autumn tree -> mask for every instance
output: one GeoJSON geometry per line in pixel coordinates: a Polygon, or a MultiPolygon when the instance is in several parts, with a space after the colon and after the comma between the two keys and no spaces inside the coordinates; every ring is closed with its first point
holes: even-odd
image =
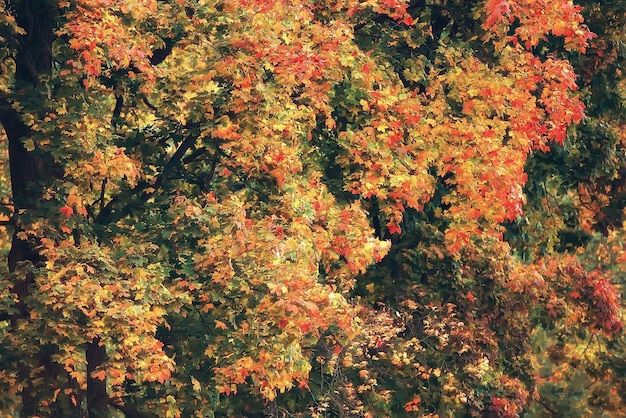
{"type": "Polygon", "coordinates": [[[623,382],[622,308],[614,278],[623,275],[624,133],[624,10],[620,2],[576,5],[570,0],[403,1],[211,0],[188,1],[14,0],[0,4],[0,120],[5,151],[1,209],[9,260],[0,288],[0,410],[11,416],[268,416],[512,416],[568,411],[557,393],[584,385],[583,413],[623,408],[621,401],[606,405],[597,400],[623,382]]]}

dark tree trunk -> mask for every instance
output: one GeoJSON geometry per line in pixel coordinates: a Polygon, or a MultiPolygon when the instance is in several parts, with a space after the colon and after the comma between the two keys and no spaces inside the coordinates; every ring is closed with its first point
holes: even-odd
{"type": "MultiPolygon", "coordinates": [[[[7,8],[14,16],[18,25],[25,30],[25,34],[20,36],[15,53],[15,97],[0,97],[0,122],[6,133],[8,142],[12,191],[15,210],[14,219],[15,231],[8,260],[8,264],[10,272],[17,272],[20,262],[29,262],[36,266],[43,261],[34,243],[22,240],[18,236],[21,226],[20,218],[23,213],[35,211],[40,198],[43,181],[50,178],[53,167],[50,163],[25,149],[22,141],[33,136],[31,130],[22,120],[21,115],[12,108],[11,103],[25,99],[37,99],[40,75],[48,74],[52,68],[52,44],[55,37],[54,33],[58,12],[58,5],[53,0],[6,0],[7,8]]],[[[52,361],[50,350],[55,351],[54,347],[42,347],[41,355],[36,359],[25,359],[18,367],[21,379],[25,384],[21,394],[22,400],[22,409],[19,416],[28,417],[35,415],[38,401],[31,382],[35,378],[42,378],[47,382],[57,381],[73,388],[75,381],[64,371],[62,366],[52,361]],[[36,375],[31,374],[33,362],[43,369],[36,375]]],[[[29,307],[25,301],[30,293],[34,278],[29,273],[15,278],[10,289],[16,295],[18,312],[9,318],[15,328],[18,320],[30,318],[29,307]]],[[[90,417],[98,416],[103,417],[107,416],[107,395],[105,382],[88,379],[88,408],[90,417]]],[[[87,346],[86,354],[89,371],[94,370],[106,360],[104,348],[95,341],[87,346]]],[[[75,405],[73,412],[62,412],[71,416],[81,416],[81,402],[79,398],[67,399],[66,405],[75,405]]],[[[52,416],[60,416],[62,409],[52,416]]]]}
{"type": "Polygon", "coordinates": [[[106,389],[106,379],[99,379],[91,377],[91,373],[96,370],[98,366],[102,365],[106,359],[106,350],[104,345],[101,345],[100,339],[96,339],[88,345],[86,352],[87,368],[87,406],[90,418],[103,418],[107,416],[106,414],[108,407],[108,397],[106,389]]]}
{"type": "MultiPolygon", "coordinates": [[[[0,103],[0,121],[8,139],[8,144],[13,201],[15,209],[15,228],[8,260],[9,272],[15,272],[19,262],[30,262],[37,265],[42,259],[32,244],[19,238],[20,227],[18,218],[21,210],[34,208],[39,196],[36,188],[32,187],[43,174],[42,162],[26,150],[23,145],[22,140],[31,136],[31,132],[28,126],[24,124],[20,116],[11,106],[10,98],[1,98],[0,103]]],[[[13,8],[18,24],[29,32],[20,37],[19,49],[15,54],[16,68],[16,85],[27,94],[34,94],[38,79],[38,74],[49,71],[51,67],[51,59],[52,21],[42,23],[43,15],[49,17],[51,5],[37,4],[27,1],[9,3],[13,8]]],[[[28,307],[25,301],[29,293],[33,278],[30,273],[14,279],[11,289],[16,294],[18,313],[12,316],[11,323],[15,328],[19,319],[28,318],[28,307]]],[[[31,371],[27,362],[19,364],[20,378],[26,383],[21,393],[22,401],[21,416],[33,416],[37,408],[37,400],[33,392],[31,371]]]]}

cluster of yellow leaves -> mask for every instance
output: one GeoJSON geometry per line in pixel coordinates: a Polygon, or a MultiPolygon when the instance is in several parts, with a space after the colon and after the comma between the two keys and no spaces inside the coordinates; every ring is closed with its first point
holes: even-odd
{"type": "Polygon", "coordinates": [[[274,197],[285,204],[278,205],[273,213],[260,212],[256,203],[247,200],[245,194],[235,194],[221,201],[208,194],[204,207],[183,198],[172,210],[178,213],[173,223],[179,228],[186,228],[190,224],[200,225],[203,238],[198,243],[201,249],[193,256],[198,277],[193,284],[203,305],[202,311],[214,321],[216,332],[230,336],[210,343],[204,353],[216,361],[216,380],[221,391],[227,393],[236,392],[237,384],[252,383],[269,399],[291,387],[294,381],[306,381],[310,368],[307,351],[301,347],[302,342],[314,343],[332,324],[350,340],[358,330],[354,311],[341,294],[350,287],[355,276],[385,254],[389,244],[372,239],[364,212],[355,206],[340,209],[315,176],[298,185],[293,177],[285,187],[286,193],[274,197]],[[325,284],[321,281],[319,265],[325,266],[325,284]]]}
{"type": "MultiPolygon", "coordinates": [[[[118,145],[114,126],[112,126],[110,118],[101,116],[110,112],[115,102],[114,94],[110,88],[99,85],[94,87],[88,92],[82,92],[75,97],[51,95],[45,103],[46,115],[42,120],[35,117],[40,110],[23,108],[17,103],[15,108],[25,113],[24,119],[33,133],[33,137],[24,141],[25,148],[36,153],[49,153],[57,165],[63,169],[63,181],[49,187],[43,197],[49,201],[55,201],[66,208],[64,214],[68,218],[75,212],[85,218],[89,215],[95,215],[94,201],[103,204],[105,200],[124,187],[134,187],[142,174],[141,162],[129,156],[124,148],[118,145]]],[[[68,88],[77,81],[70,77],[59,82],[56,88],[68,88]]],[[[63,232],[68,232],[66,225],[63,232]]]]}
{"type": "MultiPolygon", "coordinates": [[[[162,274],[158,265],[139,268],[132,265],[131,261],[118,258],[113,261],[112,249],[85,242],[80,248],[67,241],[57,243],[43,237],[41,252],[46,258],[46,272],[35,278],[35,284],[30,295],[33,299],[29,318],[19,326],[24,338],[32,339],[32,349],[44,344],[55,344],[60,349],[53,359],[65,369],[83,391],[86,386],[86,362],[84,358],[85,345],[95,340],[106,347],[109,360],[91,375],[97,379],[107,378],[113,393],[123,393],[126,379],[151,382],[168,380],[175,364],[162,350],[163,344],[155,338],[156,327],[164,325],[165,307],[170,299],[170,294],[162,284],[162,274]]],[[[148,248],[127,249],[128,256],[152,249],[148,248]]]]}
{"type": "Polygon", "coordinates": [[[78,162],[68,161],[66,165],[66,179],[72,179],[75,184],[82,189],[88,189],[87,182],[99,184],[106,179],[112,192],[117,190],[120,184],[126,184],[133,187],[140,175],[138,162],[132,160],[125,154],[124,149],[114,145],[110,139],[112,135],[111,128],[107,122],[101,119],[85,116],[74,125],[70,131],[69,126],[64,134],[71,138],[83,153],[83,158],[78,162]]]}

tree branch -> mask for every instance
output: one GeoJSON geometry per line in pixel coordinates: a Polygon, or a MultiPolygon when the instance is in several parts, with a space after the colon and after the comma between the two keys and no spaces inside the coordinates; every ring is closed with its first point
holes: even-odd
{"type": "Polygon", "coordinates": [[[164,40],[165,45],[164,48],[154,50],[151,58],[150,59],[150,64],[154,66],[158,65],[166,59],[170,54],[176,42],[174,39],[169,38],[164,40]]]}
{"type": "MultiPolygon", "coordinates": [[[[172,156],[163,167],[161,172],[153,183],[149,183],[145,182],[131,190],[131,194],[135,196],[139,195],[139,200],[144,203],[159,190],[170,169],[181,161],[184,154],[194,145],[198,138],[198,135],[189,134],[178,147],[172,156]],[[149,192],[145,191],[150,188],[153,190],[149,192]]],[[[96,218],[95,222],[102,225],[120,219],[126,214],[127,210],[133,202],[129,203],[123,207],[116,219],[109,218],[113,211],[113,206],[121,200],[119,195],[112,198],[104,207],[101,201],[101,209],[96,218]]]]}
{"type": "Polygon", "coordinates": [[[206,148],[200,148],[195,151],[190,155],[182,159],[182,162],[185,164],[191,163],[204,154],[208,151],[206,148]]]}
{"type": "Polygon", "coordinates": [[[100,203],[100,210],[101,212],[104,208],[104,204],[105,190],[107,182],[107,178],[104,178],[102,182],[100,195],[99,199],[100,203]]]}
{"type": "Polygon", "coordinates": [[[111,121],[111,125],[115,128],[117,124],[117,120],[120,116],[123,106],[124,102],[123,97],[120,93],[120,95],[115,94],[116,101],[115,106],[112,115],[111,121]]]}
{"type": "MultiPolygon", "coordinates": [[[[180,162],[184,154],[194,145],[198,138],[198,136],[196,135],[189,134],[178,147],[175,152],[170,159],[165,165],[163,169],[152,186],[155,191],[160,188],[169,170],[175,165],[180,162]]],[[[151,196],[154,192],[150,193],[151,196]]]]}
{"type": "Polygon", "coordinates": [[[550,406],[546,400],[544,398],[540,397],[538,400],[538,402],[550,415],[551,416],[559,416],[558,412],[550,406]]]}
{"type": "Polygon", "coordinates": [[[214,154],[209,174],[205,181],[205,188],[207,189],[211,189],[208,187],[212,180],[214,176],[218,161],[219,161],[220,153],[216,150],[214,154]]]}
{"type": "Polygon", "coordinates": [[[159,111],[158,110],[158,108],[151,104],[146,97],[142,97],[142,100],[145,105],[150,109],[155,112],[159,111]]]}

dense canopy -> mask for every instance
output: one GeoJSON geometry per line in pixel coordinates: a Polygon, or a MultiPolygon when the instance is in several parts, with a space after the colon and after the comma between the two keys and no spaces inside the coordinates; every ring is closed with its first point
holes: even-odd
{"type": "Polygon", "coordinates": [[[624,416],[626,412],[626,346],[623,333],[624,310],[619,294],[626,276],[626,77],[626,6],[622,1],[522,0],[315,0],[8,0],[0,4],[0,217],[0,241],[8,263],[0,282],[0,413],[6,417],[416,416],[443,417],[624,416]]]}

